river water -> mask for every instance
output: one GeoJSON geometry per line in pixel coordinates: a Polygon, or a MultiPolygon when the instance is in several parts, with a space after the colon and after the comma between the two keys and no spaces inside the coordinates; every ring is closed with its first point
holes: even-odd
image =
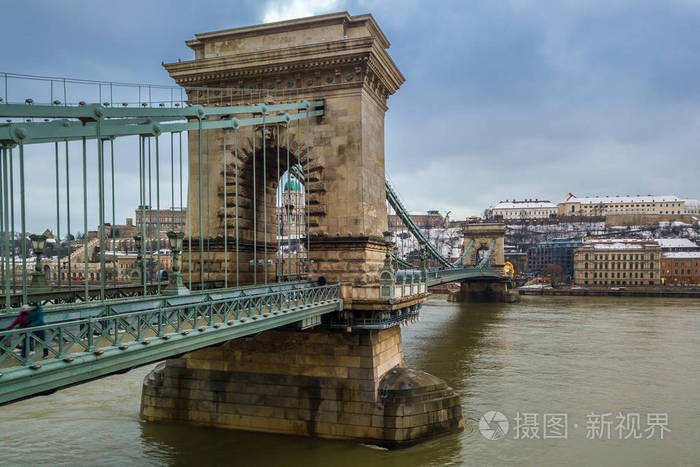
{"type": "Polygon", "coordinates": [[[465,431],[403,450],[388,451],[353,443],[250,433],[167,424],[144,424],[138,418],[141,383],[150,366],[57,392],[51,395],[0,407],[0,464],[140,465],[347,466],[532,465],[700,465],[700,300],[640,298],[526,297],[518,304],[455,304],[433,296],[424,307],[421,322],[402,328],[406,364],[443,378],[460,394],[466,423],[465,431]],[[479,428],[479,420],[488,410],[502,413],[510,428],[501,439],[489,440],[479,428]]]}

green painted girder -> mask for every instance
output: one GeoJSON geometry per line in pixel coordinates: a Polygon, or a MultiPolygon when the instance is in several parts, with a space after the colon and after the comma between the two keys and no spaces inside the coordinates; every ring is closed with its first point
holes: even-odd
{"type": "Polygon", "coordinates": [[[99,355],[94,352],[82,352],[73,356],[71,361],[53,359],[42,364],[40,368],[21,367],[12,371],[7,371],[0,378],[0,404],[24,398],[131,369],[185,353],[275,328],[299,322],[312,317],[342,310],[342,299],[335,299],[324,303],[300,306],[273,315],[263,316],[254,321],[237,322],[219,327],[209,326],[195,330],[186,335],[174,333],[167,339],[153,338],[144,343],[135,341],[123,349],[116,347],[105,349],[99,355]]]}
{"type": "Polygon", "coordinates": [[[420,229],[413,221],[409,213],[404,207],[396,194],[392,188],[388,180],[385,181],[386,196],[387,200],[394,209],[396,213],[401,219],[420,244],[425,245],[427,252],[444,266],[450,268],[454,267],[452,263],[443,256],[422,233],[420,229]]]}
{"type": "Polygon", "coordinates": [[[426,283],[430,287],[451,282],[505,282],[508,280],[504,276],[497,271],[489,268],[480,269],[476,268],[457,268],[438,271],[428,271],[426,283]]]}
{"type": "Polygon", "coordinates": [[[392,252],[392,258],[397,264],[403,268],[408,269],[415,269],[416,267],[412,264],[400,258],[394,254],[392,252]]]}
{"type": "MultiPolygon", "coordinates": [[[[185,300],[192,304],[195,300],[200,303],[228,297],[234,297],[246,295],[258,295],[283,290],[302,289],[310,286],[309,281],[290,281],[285,283],[262,285],[254,285],[225,289],[221,287],[210,287],[203,291],[193,291],[186,297],[178,296],[158,295],[158,283],[147,285],[147,296],[143,295],[143,285],[133,285],[105,288],[105,294],[106,300],[100,300],[100,288],[90,288],[90,302],[64,302],[44,307],[45,322],[49,324],[78,319],[83,319],[121,313],[143,309],[145,303],[149,307],[172,305],[180,304],[185,300]]],[[[59,300],[66,297],[71,298],[78,297],[84,301],[84,289],[75,289],[71,291],[56,291],[28,294],[28,302],[39,301],[43,303],[59,300]]],[[[19,309],[11,309],[0,312],[0,329],[6,329],[19,313],[19,309]]],[[[218,280],[204,285],[218,285],[218,280]]],[[[15,294],[21,304],[22,294],[15,294]]],[[[165,288],[165,284],[161,284],[161,289],[165,288]]]]}
{"type": "Polygon", "coordinates": [[[486,267],[491,257],[495,247],[495,244],[496,240],[492,238],[489,248],[477,266],[478,269],[482,269],[486,267]]]}
{"type": "Polygon", "coordinates": [[[314,108],[323,108],[326,103],[322,100],[304,101],[282,104],[257,104],[241,106],[210,106],[194,105],[175,108],[161,107],[106,107],[100,104],[91,104],[80,106],[0,104],[0,117],[11,118],[66,118],[97,121],[95,120],[101,119],[135,117],[163,117],[172,119],[189,118],[199,118],[204,119],[210,116],[217,116],[247,114],[258,114],[306,110],[314,108]]]}
{"type": "Polygon", "coordinates": [[[324,109],[288,114],[282,114],[240,119],[234,118],[223,118],[209,121],[205,120],[174,122],[169,123],[162,120],[145,120],[141,118],[89,121],[85,123],[67,120],[56,120],[48,122],[34,122],[12,123],[0,125],[0,143],[9,145],[20,144],[29,144],[82,139],[80,138],[95,139],[98,134],[101,139],[138,135],[145,136],[157,136],[164,133],[172,133],[185,131],[219,129],[225,128],[236,129],[242,127],[266,124],[283,123],[314,117],[318,117],[324,115],[324,109]]]}
{"type": "Polygon", "coordinates": [[[343,302],[339,295],[339,285],[308,287],[302,290],[286,290],[254,296],[229,297],[205,303],[187,303],[150,310],[87,319],[25,329],[0,332],[0,350],[13,353],[15,359],[21,359],[12,350],[16,344],[9,336],[31,339],[42,345],[47,342],[57,343],[47,348],[54,357],[37,362],[26,359],[25,365],[0,369],[0,404],[42,393],[154,362],[188,352],[278,327],[305,321],[324,314],[342,310],[343,302]],[[36,331],[44,331],[48,337],[42,342],[36,335],[36,331]],[[80,347],[80,351],[70,351],[72,346],[80,347]],[[135,338],[128,342],[124,338],[135,338]]]}
{"type": "Polygon", "coordinates": [[[452,263],[454,267],[458,267],[462,262],[465,257],[469,254],[472,248],[474,243],[474,239],[471,239],[469,243],[462,253],[459,258],[452,263]]]}

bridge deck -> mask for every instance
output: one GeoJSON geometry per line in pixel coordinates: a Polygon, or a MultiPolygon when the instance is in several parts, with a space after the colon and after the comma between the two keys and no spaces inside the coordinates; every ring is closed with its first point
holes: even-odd
{"type": "Polygon", "coordinates": [[[479,281],[500,282],[508,280],[500,273],[490,268],[455,268],[451,269],[445,269],[437,271],[427,271],[427,283],[429,287],[452,282],[475,282],[479,281]]]}
{"type": "Polygon", "coordinates": [[[141,304],[142,310],[120,313],[113,313],[85,319],[72,319],[42,326],[0,332],[0,404],[82,382],[237,338],[294,323],[300,323],[302,327],[319,323],[321,315],[343,309],[338,285],[314,286],[306,284],[294,287],[282,286],[257,294],[244,293],[234,289],[167,299],[146,297],[139,301],[131,301],[130,305],[141,304]],[[26,350],[26,357],[22,356],[21,348],[26,350]]]}

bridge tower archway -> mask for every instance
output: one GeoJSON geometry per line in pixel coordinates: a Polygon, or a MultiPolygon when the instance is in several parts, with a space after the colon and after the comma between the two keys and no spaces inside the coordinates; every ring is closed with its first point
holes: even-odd
{"type": "Polygon", "coordinates": [[[477,267],[484,258],[489,255],[488,263],[484,266],[500,270],[504,267],[505,262],[504,257],[504,241],[506,229],[504,224],[468,224],[464,231],[464,248],[471,248],[471,252],[463,257],[462,263],[462,267],[477,267]]]}
{"type": "MultiPolygon", "coordinates": [[[[273,104],[298,101],[324,101],[324,116],[290,124],[290,137],[304,171],[310,177],[306,182],[309,196],[307,241],[312,276],[324,276],[329,282],[342,281],[362,285],[377,283],[387,245],[381,234],[387,229],[384,158],[384,120],[388,97],[398,90],[404,78],[387,52],[389,43],[371,15],[350,16],[347,12],[304,19],[198,34],[186,44],[195,51],[195,59],[163,65],[177,83],[188,89],[189,100],[200,105],[273,104]],[[219,95],[207,92],[207,88],[237,90],[219,95]]],[[[222,210],[218,195],[223,189],[220,183],[211,183],[221,178],[223,151],[223,131],[232,135],[232,130],[220,130],[210,137],[209,150],[200,162],[196,132],[191,132],[189,140],[189,159],[190,171],[188,209],[199,210],[199,188],[198,165],[203,164],[206,209],[213,214],[222,210]]],[[[223,234],[221,221],[210,214],[201,233],[198,225],[191,226],[193,236],[211,245],[223,234]]],[[[259,124],[255,129],[240,129],[241,142],[249,141],[252,151],[252,131],[261,132],[259,124]]],[[[222,252],[215,251],[207,270],[217,274],[222,252]]],[[[274,196],[275,190],[269,190],[268,196],[274,196]]],[[[253,222],[242,217],[239,222],[253,222]]],[[[255,136],[262,144],[262,136],[255,136]]]]}
{"type": "MultiPolygon", "coordinates": [[[[204,392],[192,392],[168,385],[189,377],[207,384],[216,381],[224,370],[233,381],[261,382],[260,393],[296,394],[302,408],[312,387],[314,400],[330,409],[329,423],[306,411],[279,410],[276,399],[254,407],[232,392],[228,408],[220,407],[204,424],[249,430],[354,439],[390,446],[407,445],[439,434],[463,429],[463,419],[457,394],[443,382],[421,371],[404,368],[400,324],[417,316],[423,301],[429,296],[417,270],[409,283],[396,284],[389,248],[392,244],[388,228],[384,158],[384,120],[387,100],[405,80],[386,50],[390,45],[371,15],[351,16],[347,12],[201,34],[186,43],[196,52],[194,60],[164,65],[176,82],[186,88],[190,103],[206,106],[256,105],[249,117],[252,126],[209,131],[205,153],[200,133],[189,132],[189,214],[206,210],[205,221],[192,215],[187,228],[200,243],[188,251],[193,257],[207,241],[207,262],[192,261],[194,276],[212,273],[232,283],[232,269],[223,272],[222,264],[236,264],[240,272],[252,262],[257,267],[239,282],[262,282],[257,259],[278,247],[272,241],[277,229],[272,209],[261,212],[261,205],[274,208],[279,186],[276,158],[262,160],[271,153],[276,157],[279,139],[285,163],[280,166],[281,173],[298,166],[307,204],[306,245],[312,279],[334,283],[342,302],[332,316],[309,313],[303,320],[290,319],[289,326],[214,348],[199,349],[154,370],[145,382],[142,415],[149,421],[168,420],[187,412],[186,420],[202,420],[199,409],[204,392]],[[306,102],[323,109],[323,114],[286,119],[279,133],[264,121],[266,116],[275,114],[275,105],[306,102]],[[395,407],[405,407],[413,416],[396,429],[395,407]],[[224,136],[230,144],[237,137],[234,174],[229,159],[234,148],[224,150],[224,136]],[[169,408],[168,393],[178,400],[178,411],[169,408]],[[238,232],[232,236],[230,219],[238,220],[238,232]],[[232,205],[231,189],[244,194],[232,205]],[[418,395],[429,397],[431,404],[417,403],[418,395]],[[358,413],[348,411],[350,407],[361,407],[358,413]],[[234,242],[247,248],[231,249],[234,242]],[[293,155],[286,164],[286,149],[293,155]],[[251,416],[238,417],[245,409],[251,416]]],[[[268,310],[275,316],[274,303],[268,310]]]]}

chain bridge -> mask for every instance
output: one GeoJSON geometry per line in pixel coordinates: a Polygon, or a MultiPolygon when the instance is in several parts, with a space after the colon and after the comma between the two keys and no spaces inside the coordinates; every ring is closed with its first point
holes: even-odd
{"type": "Polygon", "coordinates": [[[408,445],[464,427],[458,396],[441,379],[403,365],[400,325],[416,320],[432,286],[450,282],[462,282],[461,298],[500,298],[506,290],[507,278],[503,276],[503,226],[483,224],[466,228],[461,256],[452,259],[417,226],[384,174],[384,117],[387,100],[405,80],[387,52],[390,44],[371,15],[336,14],[201,34],[188,42],[195,59],[163,65],[179,86],[140,85],[0,74],[4,92],[0,107],[0,239],[3,307],[0,328],[7,328],[25,303],[42,303],[45,324],[0,331],[0,404],[36,395],[162,360],[144,381],[141,408],[142,419],[299,435],[361,440],[391,447],[408,445]],[[126,192],[137,195],[140,208],[154,222],[141,221],[133,238],[136,259],[126,276],[118,247],[124,240],[116,229],[115,206],[126,192]],[[45,190],[55,194],[57,252],[42,259],[46,237],[28,234],[46,203],[45,190]],[[390,209],[398,215],[415,246],[411,255],[400,253],[386,224],[390,209]],[[163,233],[161,210],[178,206],[187,214],[183,231],[163,233]],[[28,174],[39,166],[55,171],[55,183],[37,180],[28,174]],[[98,229],[88,236],[90,219],[98,220],[98,229]],[[163,267],[165,255],[173,259],[170,268],[163,267]],[[61,226],[68,239],[61,244],[61,226]]]}

